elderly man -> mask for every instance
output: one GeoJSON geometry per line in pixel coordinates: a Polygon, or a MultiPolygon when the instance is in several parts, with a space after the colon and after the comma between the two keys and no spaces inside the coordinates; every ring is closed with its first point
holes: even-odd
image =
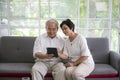
{"type": "Polygon", "coordinates": [[[63,54],[60,54],[59,50],[60,52],[63,49],[64,41],[57,33],[58,29],[58,22],[54,19],[49,19],[46,23],[46,33],[43,34],[36,38],[34,45],[33,51],[33,55],[36,59],[36,61],[34,62],[36,62],[32,68],[32,79],[35,80],[43,80],[45,75],[46,75],[47,71],[50,71],[48,70],[52,71],[53,76],[54,80],[65,80],[65,77],[64,72],[66,68],[65,68],[64,64],[60,62],[60,58],[65,59],[67,58],[67,56],[63,54]],[[58,57],[54,57],[54,54],[48,54],[47,52],[47,48],[49,47],[53,47],[57,49],[58,53],[58,57]]]}

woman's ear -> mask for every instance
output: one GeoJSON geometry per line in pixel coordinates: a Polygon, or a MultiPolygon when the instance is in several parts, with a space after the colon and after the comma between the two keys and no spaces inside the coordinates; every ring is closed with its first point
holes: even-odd
{"type": "Polygon", "coordinates": [[[74,28],[72,28],[71,29],[74,33],[74,28]]]}

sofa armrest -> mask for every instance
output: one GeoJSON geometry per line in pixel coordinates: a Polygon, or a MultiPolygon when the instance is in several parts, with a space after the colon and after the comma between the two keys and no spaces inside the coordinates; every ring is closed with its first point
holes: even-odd
{"type": "Polygon", "coordinates": [[[113,51],[108,52],[110,53],[110,65],[114,67],[116,70],[117,68],[117,70],[119,74],[119,78],[120,76],[120,54],[113,51]]]}
{"type": "Polygon", "coordinates": [[[113,51],[108,52],[110,53],[110,63],[115,69],[120,70],[120,54],[117,53],[113,51]]]}

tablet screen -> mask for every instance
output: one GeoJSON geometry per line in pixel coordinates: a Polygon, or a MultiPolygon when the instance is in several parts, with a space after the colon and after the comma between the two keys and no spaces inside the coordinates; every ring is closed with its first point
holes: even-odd
{"type": "Polygon", "coordinates": [[[57,48],[48,47],[47,50],[47,54],[54,54],[54,57],[58,57],[57,48]]]}

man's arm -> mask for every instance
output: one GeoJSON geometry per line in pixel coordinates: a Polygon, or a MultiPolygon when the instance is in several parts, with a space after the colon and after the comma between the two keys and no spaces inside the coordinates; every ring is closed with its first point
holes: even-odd
{"type": "Polygon", "coordinates": [[[36,54],[35,52],[35,56],[41,59],[46,59],[44,58],[50,59],[55,55],[53,54],[42,54],[41,52],[37,52],[36,54]]]}

